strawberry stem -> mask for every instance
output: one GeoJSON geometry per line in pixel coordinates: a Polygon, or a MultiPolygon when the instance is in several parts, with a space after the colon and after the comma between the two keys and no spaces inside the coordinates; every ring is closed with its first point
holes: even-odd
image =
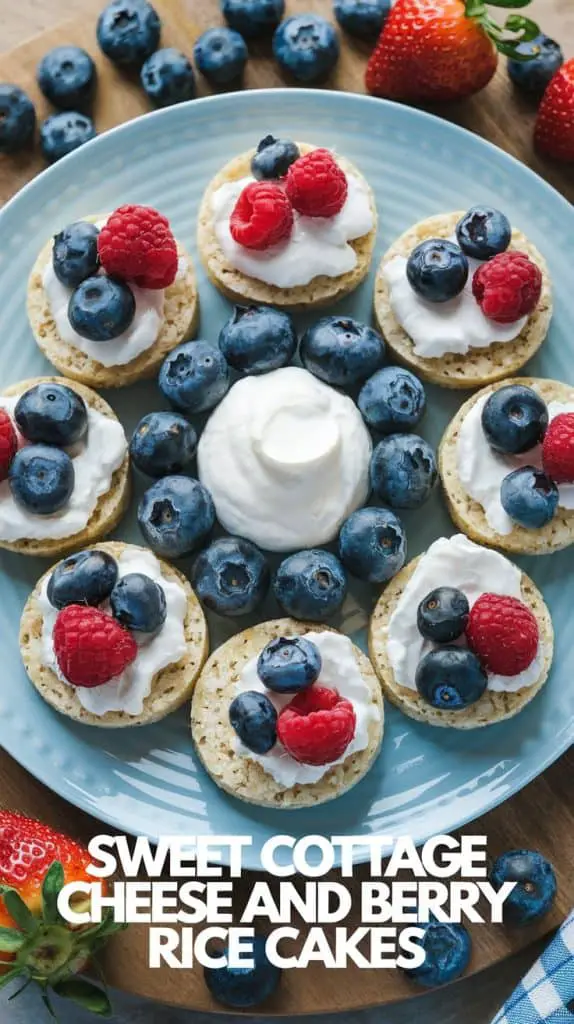
{"type": "Polygon", "coordinates": [[[490,15],[488,11],[489,6],[514,10],[528,6],[531,0],[465,0],[465,15],[478,23],[500,52],[508,57],[524,61],[532,59],[531,55],[526,55],[520,52],[518,48],[521,43],[528,42],[535,38],[539,33],[539,27],[534,21],[521,15],[511,14],[507,17],[504,26],[499,25],[490,15]]]}

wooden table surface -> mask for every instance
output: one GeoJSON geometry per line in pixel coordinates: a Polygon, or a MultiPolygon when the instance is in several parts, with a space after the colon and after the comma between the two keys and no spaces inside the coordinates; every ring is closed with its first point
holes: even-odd
{"type": "MultiPolygon", "coordinates": [[[[570,789],[574,759],[570,753],[525,791],[468,829],[472,832],[488,833],[493,853],[514,844],[537,847],[557,863],[560,877],[560,893],[555,911],[548,921],[526,933],[510,933],[498,928],[475,928],[473,968],[479,970],[523,948],[561,920],[574,899],[574,883],[567,858],[574,822],[570,789]]],[[[0,57],[0,78],[13,80],[29,88],[38,58],[51,46],[63,41],[76,42],[93,49],[95,10],[92,0],[20,0],[17,6],[2,1],[4,48],[20,47],[17,51],[0,57]],[[46,29],[45,38],[21,46],[28,37],[46,29]],[[53,28],[63,18],[77,17],[66,29],[53,28]]],[[[442,114],[489,138],[533,167],[574,202],[574,173],[539,159],[531,148],[534,107],[516,96],[501,68],[495,80],[479,97],[441,109],[442,114]]],[[[345,1009],[350,1005],[365,1006],[408,998],[414,992],[399,972],[347,971],[344,985],[334,985],[331,974],[315,965],[307,970],[304,995],[297,971],[286,977],[280,997],[268,1011],[283,1014],[345,1009]]],[[[145,967],[146,928],[132,927],[114,942],[104,964],[110,983],[161,1001],[206,1010],[214,1009],[199,977],[191,972],[150,971],[145,967]]],[[[99,830],[97,823],[69,806],[29,776],[3,753],[0,757],[0,803],[43,817],[86,838],[99,830]]],[[[133,83],[119,82],[117,74],[101,60],[102,76],[95,119],[101,130],[146,110],[141,93],[133,83]]],[[[218,20],[215,0],[184,0],[184,8],[170,10],[165,38],[189,52],[197,32],[218,20]]],[[[574,55],[574,5],[572,0],[533,0],[532,11],[546,31],[561,40],[568,56],[574,55]]],[[[365,51],[351,43],[345,49],[332,86],[361,92],[365,51]]],[[[42,166],[38,155],[0,165],[0,201],[4,201],[42,166]]],[[[264,51],[256,51],[250,64],[246,86],[285,85],[264,51]]],[[[288,10],[328,9],[329,0],[290,0],[288,10]]],[[[474,986],[475,999],[480,986],[474,986]]]]}

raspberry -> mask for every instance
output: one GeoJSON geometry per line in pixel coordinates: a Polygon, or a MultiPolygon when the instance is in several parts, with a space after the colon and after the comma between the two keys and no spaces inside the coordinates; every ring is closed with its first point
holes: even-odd
{"type": "Polygon", "coordinates": [[[312,217],[332,217],[342,209],[347,198],[348,186],[345,174],[328,151],[324,149],[316,149],[294,161],[287,171],[286,190],[292,205],[299,213],[312,217]]]}
{"type": "Polygon", "coordinates": [[[543,441],[542,456],[544,472],[556,483],[574,483],[574,413],[562,413],[552,419],[546,431],[543,441]]]}
{"type": "Polygon", "coordinates": [[[238,198],[230,218],[230,231],[233,239],[239,244],[249,249],[263,250],[277,244],[290,236],[293,224],[293,212],[290,202],[281,186],[273,182],[253,182],[244,188],[238,198]]]}
{"type": "Polygon", "coordinates": [[[466,631],[467,644],[480,660],[484,668],[489,672],[505,676],[514,676],[527,669],[536,656],[539,639],[538,625],[535,616],[525,604],[516,598],[492,593],[485,593],[480,596],[471,609],[466,631]]]}
{"type": "Polygon", "coordinates": [[[335,690],[314,685],[300,693],[284,708],[278,718],[277,729],[278,738],[290,755],[300,763],[318,766],[332,763],[342,756],[354,737],[356,725],[356,718],[353,706],[348,700],[341,698],[335,690]]]}
{"type": "Polygon", "coordinates": [[[114,618],[94,607],[72,604],[61,610],[57,617],[53,634],[54,649],[59,668],[67,680],[75,686],[90,687],[100,686],[119,675],[136,659],[138,647],[131,633],[116,622],[114,618]]]}
{"type": "Polygon", "coordinates": [[[7,479],[10,466],[19,445],[18,436],[13,423],[8,413],[4,409],[0,409],[0,480],[7,479]]]}
{"type": "Polygon", "coordinates": [[[98,253],[101,264],[107,274],[125,281],[131,281],[141,288],[163,289],[172,284],[176,277],[178,266],[177,245],[167,219],[152,208],[134,205],[123,205],[112,214],[98,235],[98,253]]]}
{"type": "Polygon", "coordinates": [[[542,286],[542,275],[540,269],[526,254],[516,251],[502,252],[480,265],[473,278],[472,291],[485,316],[498,323],[512,323],[529,314],[535,309],[540,298],[542,286]]]}

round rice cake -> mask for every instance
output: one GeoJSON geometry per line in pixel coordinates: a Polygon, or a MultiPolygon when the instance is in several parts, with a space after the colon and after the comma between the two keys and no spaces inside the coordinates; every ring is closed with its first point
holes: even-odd
{"type": "Polygon", "coordinates": [[[482,506],[468,495],[462,486],[458,472],[457,453],[458,440],[463,421],[470,410],[485,394],[489,394],[501,387],[516,384],[532,388],[548,403],[554,401],[565,403],[574,402],[574,387],[551,379],[523,377],[503,381],[477,392],[462,405],[447,427],[438,448],[438,466],[449,514],[456,526],[472,540],[489,547],[494,547],[513,554],[545,555],[565,548],[574,543],[574,510],[558,509],[550,522],[539,529],[531,529],[515,524],[509,534],[500,534],[489,524],[482,506]]]}
{"type": "MultiPolygon", "coordinates": [[[[128,508],[131,495],[131,481],[129,452],[126,445],[126,453],[122,463],[114,473],[108,491],[101,495],[86,525],[81,531],[64,538],[24,539],[13,541],[4,541],[0,539],[0,548],[26,555],[55,558],[90,545],[112,532],[122,519],[128,508]]],[[[38,377],[19,382],[10,386],[3,391],[5,397],[19,397],[25,392],[39,383],[64,384],[79,394],[88,407],[109,418],[118,420],[113,410],[96,392],[74,381],[58,377],[38,377]]]]}
{"type": "Polygon", "coordinates": [[[204,767],[217,785],[230,795],[252,804],[279,809],[289,809],[317,805],[339,797],[362,779],[369,770],[378,754],[382,740],[384,715],[380,684],[366,655],[353,645],[354,653],[361,675],[371,691],[371,701],[379,710],[379,719],[369,724],[369,740],[366,749],[349,755],[346,760],[330,769],[317,783],[301,784],[285,789],[255,761],[237,754],[235,750],[235,733],[229,721],[229,707],[236,694],[236,684],[245,665],[259,654],[268,642],[277,637],[303,635],[313,630],[323,632],[327,627],[286,618],[262,623],[233,636],[210,656],[197,682],[192,700],[191,727],[195,748],[204,767]]]}
{"type": "MultiPolygon", "coordinates": [[[[377,231],[377,212],[373,193],[369,190],[374,221],[372,229],[366,234],[347,243],[355,250],[357,258],[355,267],[350,271],[336,277],[321,275],[314,278],[309,284],[287,288],[271,285],[239,272],[228,262],[216,236],[213,224],[212,209],[212,196],[222,185],[251,175],[251,161],[256,149],[252,149],[233,158],[209,183],[199,209],[197,238],[200,256],[210,281],[232,302],[264,304],[300,311],[334,303],[353,291],[369,272],[377,231]]],[[[337,154],[336,160],[345,173],[363,177],[351,162],[337,154]]],[[[303,143],[297,143],[301,154],[305,154],[318,147],[303,143]]]]}
{"type": "MultiPolygon", "coordinates": [[[[168,666],[154,675],[149,695],[145,698],[143,711],[138,715],[130,715],[122,711],[110,711],[102,715],[96,715],[84,708],[80,702],[74,687],[65,683],[49,668],[42,663],[42,638],[43,618],[38,599],[45,581],[51,575],[55,566],[42,576],[27,601],[22,614],[20,629],[20,650],[26,672],[41,697],[58,712],[80,723],[103,728],[117,728],[146,725],[160,720],[173,712],[189,699],[202,666],[207,656],[209,640],[207,624],[200,604],[186,577],[176,568],[158,558],[162,574],[166,579],[179,583],[186,593],[187,609],[184,626],[188,652],[177,662],[168,666]]],[[[138,547],[120,542],[106,542],[92,546],[118,559],[126,549],[138,547]]]]}
{"type": "Polygon", "coordinates": [[[428,238],[451,238],[455,232],[456,225],[466,211],[458,211],[433,216],[416,224],[401,235],[386,252],[378,269],[375,282],[374,307],[377,324],[396,360],[430,382],[453,389],[468,389],[481,387],[500,380],[518,371],[535,355],[547,336],[552,316],[552,302],[551,281],[545,259],[534,245],[518,229],[513,229],[509,248],[525,252],[541,269],[543,281],[541,296],[537,306],[517,338],[509,342],[496,342],[485,348],[471,348],[466,355],[447,353],[440,357],[428,358],[416,354],[412,340],[396,318],[390,303],[390,291],[382,273],[384,266],[397,256],[408,257],[414,248],[428,238]]]}
{"type": "MultiPolygon", "coordinates": [[[[97,389],[126,387],[139,380],[155,377],[166,356],[178,345],[192,336],[197,328],[199,317],[199,300],[195,274],[191,258],[182,245],[177,242],[179,258],[185,260],[185,269],[165,291],[164,315],[159,334],[154,344],[125,365],[105,366],[62,339],[58,331],[43,284],[44,270],[52,258],[53,239],[49,239],[38,256],[28,282],[27,310],[30,323],[36,342],[45,356],[64,376],[97,389]]],[[[84,221],[95,223],[105,220],[109,214],[82,217],[84,221]]]]}
{"type": "Polygon", "coordinates": [[[523,572],[521,580],[521,598],[534,614],[538,623],[540,639],[544,652],[543,664],[538,679],[530,686],[514,692],[500,692],[487,689],[476,703],[457,711],[450,711],[435,708],[421,697],[418,691],[398,684],[387,651],[387,632],[391,617],[404,591],[420,560],[421,555],[408,563],[386,587],[377,602],[370,621],[369,634],[369,652],[372,663],[379,677],[384,695],[406,715],[418,721],[435,726],[462,729],[470,729],[484,727],[515,716],[536,696],[547,680],[552,663],[554,634],[550,614],[541,594],[531,579],[523,572]]]}

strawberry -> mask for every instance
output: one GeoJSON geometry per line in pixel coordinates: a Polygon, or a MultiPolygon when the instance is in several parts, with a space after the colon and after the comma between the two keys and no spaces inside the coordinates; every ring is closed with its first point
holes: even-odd
{"type": "MultiPolygon", "coordinates": [[[[534,38],[538,31],[537,26],[528,19],[515,15],[508,17],[504,31],[488,16],[484,0],[395,0],[367,66],[366,89],[375,96],[408,101],[445,101],[456,100],[474,94],[488,84],[497,69],[497,49],[506,55],[520,59],[516,51],[517,44],[534,38]],[[518,35],[512,41],[507,38],[508,31],[518,35]]],[[[524,7],[530,0],[496,0],[496,6],[524,7]]]]}
{"type": "Polygon", "coordinates": [[[19,976],[36,982],[40,987],[45,1005],[53,1017],[48,989],[104,1016],[109,1015],[110,1005],[106,993],[86,979],[76,977],[86,966],[95,950],[103,944],[109,935],[123,927],[114,923],[109,916],[103,918],[101,924],[71,927],[60,917],[57,907],[58,894],[65,884],[77,881],[94,882],[87,871],[90,861],[90,854],[80,843],[46,825],[13,812],[0,809],[0,989],[19,976]]]}
{"type": "Polygon", "coordinates": [[[535,144],[540,153],[558,161],[574,162],[574,58],[567,61],[556,73],[547,87],[538,111],[534,134],[535,144]]]}

